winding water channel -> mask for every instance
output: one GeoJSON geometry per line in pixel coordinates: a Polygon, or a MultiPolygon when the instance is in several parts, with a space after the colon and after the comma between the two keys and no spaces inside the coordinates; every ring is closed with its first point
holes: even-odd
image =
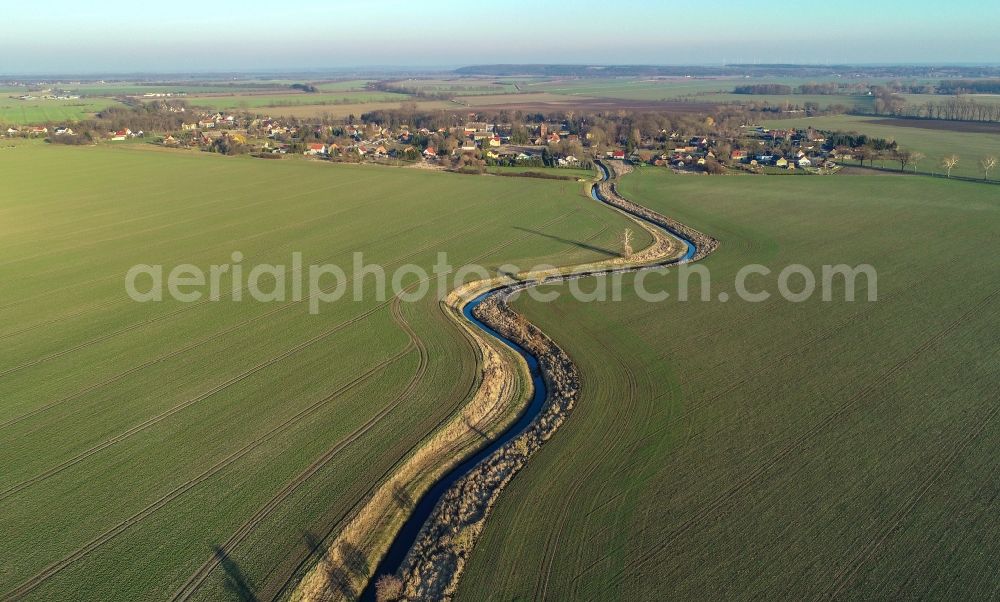
{"type": "MultiPolygon", "coordinates": [[[[633,218],[641,220],[663,230],[686,245],[686,251],[684,255],[647,266],[604,270],[563,276],[556,276],[524,284],[509,285],[485,292],[464,305],[461,311],[467,320],[522,356],[529,366],[532,382],[532,398],[518,419],[496,439],[447,473],[420,498],[413,511],[397,534],[386,554],[380,562],[360,600],[375,601],[375,584],[380,576],[397,572],[414,544],[424,524],[431,515],[436,505],[448,490],[478,464],[488,458],[506,443],[524,432],[545,406],[548,392],[537,358],[519,345],[488,326],[474,316],[474,309],[491,295],[500,294],[525,287],[615,272],[631,272],[687,262],[695,256],[697,249],[696,244],[682,234],[639,215],[614,207],[630,214],[633,218]]],[[[600,192],[598,183],[591,186],[591,195],[594,200],[610,205],[600,192]]],[[[599,163],[603,181],[610,180],[610,175],[606,166],[599,163]]]]}

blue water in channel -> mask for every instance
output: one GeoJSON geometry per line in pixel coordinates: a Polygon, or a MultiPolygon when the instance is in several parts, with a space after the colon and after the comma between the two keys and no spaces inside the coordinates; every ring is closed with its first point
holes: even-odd
{"type": "MultiPolygon", "coordinates": [[[[527,363],[530,371],[533,390],[531,401],[516,421],[494,441],[448,472],[420,498],[411,514],[398,533],[386,554],[378,565],[360,599],[367,602],[375,602],[375,583],[380,576],[397,572],[434,508],[448,489],[506,443],[523,433],[541,411],[547,396],[547,388],[539,367],[538,359],[516,343],[506,338],[476,318],[472,311],[496,290],[481,294],[462,308],[463,316],[472,323],[521,355],[527,363]]],[[[664,265],[687,262],[693,258],[697,250],[695,245],[678,232],[652,224],[666,231],[686,244],[687,250],[684,256],[664,263],[664,265]]],[[[594,200],[604,203],[596,184],[591,187],[591,195],[594,200]]],[[[602,166],[605,181],[609,176],[607,169],[602,166]]],[[[640,216],[634,216],[651,223],[640,216]]]]}

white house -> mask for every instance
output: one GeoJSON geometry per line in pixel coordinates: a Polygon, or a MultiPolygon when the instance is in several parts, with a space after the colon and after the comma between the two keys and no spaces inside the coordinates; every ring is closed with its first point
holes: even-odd
{"type": "Polygon", "coordinates": [[[327,145],[320,143],[309,143],[307,147],[303,154],[312,156],[323,155],[327,154],[327,145]]]}

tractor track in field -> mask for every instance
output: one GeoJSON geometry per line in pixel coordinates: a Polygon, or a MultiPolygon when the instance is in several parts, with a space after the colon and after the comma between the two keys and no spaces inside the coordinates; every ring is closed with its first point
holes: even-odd
{"type": "MultiPolygon", "coordinates": [[[[201,340],[195,344],[186,346],[121,373],[70,395],[48,403],[0,423],[0,430],[14,424],[106,385],[116,382],[140,370],[197,348],[206,343],[218,340],[219,336],[228,334],[305,302],[304,301],[283,304],[258,316],[250,318],[201,340]]],[[[429,244],[391,261],[386,265],[394,265],[406,260],[439,244],[480,231],[490,224],[483,223],[477,226],[464,229],[452,236],[429,244]]],[[[387,305],[392,300],[388,300],[362,314],[336,326],[345,326],[368,316],[387,305]]],[[[206,300],[156,318],[152,321],[168,318],[180,312],[210,302],[206,300]]],[[[505,247],[526,237],[518,237],[503,245],[491,249],[482,255],[471,260],[475,261],[488,254],[505,247]]],[[[548,226],[568,217],[568,213],[559,216],[543,225],[548,226]]],[[[327,288],[320,292],[327,292],[327,288]]],[[[143,326],[139,323],[136,327],[143,326]]],[[[6,373],[0,373],[1,377],[6,373]]]]}
{"type": "MultiPolygon", "coordinates": [[[[164,420],[188,407],[206,399],[251,376],[325,339],[346,327],[366,318],[390,304],[393,299],[389,299],[350,319],[336,325],[318,335],[306,340],[279,354],[246,370],[198,395],[172,407],[82,452],[43,472],[0,491],[0,502],[37,483],[45,480],[98,453],[164,420]]],[[[516,237],[506,243],[487,251],[490,253],[514,243],[524,237],[516,237]]],[[[547,222],[546,226],[566,218],[573,212],[569,211],[547,222]]],[[[423,251],[419,250],[404,257],[404,259],[423,251]]],[[[275,312],[287,307],[286,305],[272,310],[275,312]]]]}
{"type": "MultiPolygon", "coordinates": [[[[67,567],[101,547],[196,486],[218,473],[283,431],[313,413],[327,403],[362,383],[416,349],[421,357],[418,369],[408,382],[404,390],[370,420],[340,441],[289,483],[263,507],[254,518],[238,530],[228,542],[230,549],[242,541],[285,499],[311,476],[328,463],[341,451],[369,431],[402,402],[418,383],[427,366],[427,347],[402,315],[399,295],[391,300],[393,320],[408,334],[410,342],[402,351],[378,364],[325,398],[302,410],[261,437],[225,458],[197,477],[186,482],[137,513],[76,550],[58,562],[51,565],[15,589],[3,595],[4,599],[16,600],[24,596],[67,567]]],[[[174,599],[188,599],[225,556],[207,562],[176,595],[174,599]]],[[[518,237],[487,251],[484,255],[508,246],[525,237],[518,237]]],[[[553,219],[549,224],[566,217],[568,213],[553,219]]],[[[420,283],[414,283],[409,288],[415,287],[420,283]]]]}
{"type": "MultiPolygon", "coordinates": [[[[809,338],[773,359],[773,364],[777,365],[800,354],[802,350],[812,347],[848,327],[856,324],[860,321],[867,320],[872,317],[872,311],[876,308],[876,304],[865,304],[861,309],[845,317],[838,322],[813,334],[809,338]]],[[[713,403],[729,393],[749,383],[757,377],[773,369],[773,366],[760,368],[737,378],[722,388],[713,393],[700,402],[684,407],[683,411],[676,416],[675,421],[691,417],[695,411],[713,403]]],[[[669,422],[656,428],[638,440],[634,445],[634,450],[642,447],[646,441],[672,426],[674,422],[669,422]]],[[[880,301],[884,302],[911,290],[920,283],[916,282],[902,289],[880,297],[880,301]]],[[[654,397],[653,401],[661,399],[671,393],[665,392],[654,397]]],[[[661,361],[666,359],[667,354],[662,354],[656,358],[661,361]]]]}
{"type": "Polygon", "coordinates": [[[403,350],[384,360],[340,387],[336,391],[301,410],[272,429],[235,452],[230,454],[196,477],[183,483],[170,492],[87,543],[26,581],[14,589],[0,596],[6,600],[18,600],[67,567],[104,545],[196,486],[210,478],[267,442],[276,435],[297,423],[331,401],[354,388],[413,351],[414,347],[411,341],[403,350]]]}
{"type": "Polygon", "coordinates": [[[943,328],[925,340],[906,356],[876,377],[866,386],[852,396],[848,401],[776,452],[771,459],[752,471],[728,490],[717,497],[673,531],[670,536],[613,575],[610,582],[617,584],[623,581],[627,572],[633,573],[647,564],[661,551],[672,545],[678,538],[696,525],[713,515],[755,481],[766,474],[784,458],[825,430],[839,418],[845,415],[861,401],[866,398],[887,380],[974,316],[1000,294],[1000,290],[996,290],[960,316],[950,322],[943,328]]]}
{"type": "MultiPolygon", "coordinates": [[[[552,573],[551,568],[556,556],[561,538],[566,526],[566,517],[570,512],[572,504],[575,502],[577,493],[582,486],[589,481],[590,477],[600,464],[601,457],[595,455],[587,467],[573,478],[555,520],[558,528],[547,537],[543,550],[539,573],[534,590],[532,599],[539,600],[547,599],[548,589],[552,573]]],[[[622,389],[622,395],[626,403],[619,413],[628,414],[636,400],[638,381],[633,370],[617,353],[610,353],[612,346],[605,347],[620,369],[619,373],[625,375],[625,385],[622,389]]],[[[607,429],[593,449],[603,449],[606,441],[615,439],[617,433],[607,429]]],[[[580,326],[598,340],[602,339],[592,331],[580,326]]],[[[577,549],[577,559],[582,551],[582,547],[577,549]]]]}
{"type": "MultiPolygon", "coordinates": [[[[222,331],[214,333],[192,345],[186,346],[121,373],[111,378],[76,392],[67,397],[48,403],[23,414],[0,423],[0,430],[50,408],[73,399],[92,390],[118,381],[127,376],[133,374],[137,371],[191,350],[195,349],[208,342],[216,340],[223,335],[229,334],[246,326],[257,322],[295,306],[295,301],[277,307],[258,316],[245,320],[222,331]]],[[[393,260],[389,265],[403,261],[422,251],[426,250],[426,248],[408,254],[393,260]]],[[[457,236],[471,234],[483,228],[486,224],[479,227],[462,230],[457,236]]],[[[385,302],[373,309],[384,307],[385,302]]],[[[370,312],[358,317],[367,317],[370,312]]],[[[443,239],[445,242],[455,237],[443,239]]],[[[328,260],[332,255],[320,261],[328,260]]],[[[208,302],[203,300],[198,305],[208,302]]]]}
{"type": "MultiPolygon", "coordinates": [[[[391,313],[394,323],[406,333],[410,341],[410,349],[417,349],[420,358],[417,370],[397,396],[361,427],[341,440],[311,464],[277,493],[250,519],[245,523],[220,547],[221,551],[203,564],[173,596],[172,600],[178,601],[190,599],[204,583],[214,569],[222,563],[235,547],[245,540],[284,500],[348,446],[374,427],[412,393],[426,371],[429,361],[427,347],[403,316],[400,297],[396,294],[391,301],[391,313]]],[[[528,237],[524,235],[509,240],[470,260],[477,261],[528,237]]],[[[543,225],[548,226],[568,217],[568,213],[556,217],[543,225]]],[[[406,290],[413,290],[427,279],[409,285],[406,290]]]]}
{"type": "MultiPolygon", "coordinates": [[[[413,532],[404,539],[392,543],[393,549],[404,546],[402,563],[410,568],[403,571],[418,571],[407,576],[425,592],[441,593],[441,588],[453,588],[461,575],[461,566],[454,567],[449,560],[447,566],[430,569],[426,563],[416,558],[414,554],[436,554],[432,544],[418,551],[420,533],[460,528],[443,516],[450,516],[457,520],[463,520],[453,507],[455,500],[462,500],[462,493],[455,493],[449,498],[444,497],[448,491],[477,491],[477,487],[487,487],[488,495],[468,501],[477,509],[472,516],[488,516],[498,493],[510,477],[492,477],[489,472],[497,465],[488,461],[495,457],[497,462],[503,463],[517,457],[508,444],[521,434],[528,438],[539,437],[547,438],[563,419],[561,413],[572,407],[573,390],[578,390],[578,381],[576,385],[562,385],[559,394],[569,396],[561,401],[552,398],[551,393],[544,395],[540,406],[519,418],[485,447],[473,453],[439,477],[433,486],[441,497],[429,498],[431,507],[423,500],[417,503],[429,509],[430,514],[425,520],[423,514],[413,515],[407,520],[411,523],[416,519],[419,532],[413,532]],[[560,414],[554,427],[549,424],[535,428],[538,423],[535,419],[544,409],[560,414]],[[433,570],[437,576],[430,582],[422,581],[420,570],[433,570]],[[492,489],[486,485],[495,478],[507,478],[492,489]],[[417,541],[411,542],[410,537],[416,537],[417,541]],[[442,490],[441,482],[447,483],[442,490]],[[476,504],[486,504],[483,508],[476,504]]],[[[533,286],[608,274],[633,272],[680,262],[700,259],[717,248],[719,242],[672,219],[651,211],[623,198],[614,190],[613,183],[606,189],[611,176],[607,166],[598,164],[605,175],[600,185],[594,184],[591,188],[593,198],[632,219],[654,235],[654,243],[639,255],[616,265],[617,261],[582,264],[553,273],[535,272],[520,275],[511,282],[495,281],[480,282],[466,292],[475,297],[475,304],[469,302],[470,297],[456,302],[464,317],[484,333],[478,336],[488,336],[487,327],[503,333],[505,328],[497,324],[476,322],[481,318],[470,317],[468,311],[489,297],[496,297],[496,304],[489,310],[497,320],[504,319],[505,312],[516,317],[508,305],[508,296],[514,291],[533,286]],[[687,252],[681,256],[670,255],[676,248],[667,240],[672,237],[687,245],[687,252]]],[[[569,362],[559,369],[553,363],[552,370],[569,370],[564,374],[548,374],[546,367],[538,378],[555,382],[564,377],[577,378],[571,359],[538,330],[536,335],[549,343],[538,343],[554,356],[546,361],[569,362]]],[[[374,596],[373,582],[379,575],[398,571],[396,564],[383,566],[384,558],[368,581],[368,586],[362,594],[362,600],[374,596]]],[[[519,353],[524,353],[522,346],[529,343],[521,341],[514,343],[509,337],[493,333],[501,342],[519,353]]],[[[559,537],[554,536],[547,545],[547,556],[554,557],[559,537]]],[[[323,576],[319,575],[309,581],[308,589],[323,588],[323,576]]],[[[547,579],[536,583],[536,595],[543,594],[547,588],[547,579]]],[[[522,456],[521,463],[514,459],[514,473],[521,468],[528,457],[522,456]]],[[[469,545],[473,545],[480,532],[482,522],[475,532],[469,545]]],[[[633,390],[637,384],[633,373],[631,381],[633,390]]]]}
{"type": "MultiPolygon", "coordinates": [[[[0,267],[31,260],[80,250],[96,246],[104,243],[127,239],[141,234],[145,234],[189,223],[200,223],[214,216],[215,214],[206,215],[181,222],[172,222],[165,225],[154,226],[143,230],[132,231],[127,234],[98,239],[89,240],[83,244],[43,252],[7,260],[0,263],[0,267]]],[[[249,203],[244,207],[250,207],[274,202],[272,198],[249,203]]],[[[350,183],[329,186],[327,190],[335,190],[339,188],[345,188],[351,185],[350,183]]],[[[230,199],[221,199],[202,205],[213,204],[211,205],[227,203],[230,199]]],[[[316,192],[311,190],[289,196],[304,196],[316,192]]],[[[172,240],[179,240],[193,235],[189,233],[172,240]]],[[[78,232],[71,235],[76,236],[78,232]]]]}
{"type": "MultiPolygon", "coordinates": [[[[165,225],[154,226],[143,230],[132,231],[127,234],[98,239],[89,240],[84,244],[53,250],[0,262],[0,267],[34,259],[75,251],[95,246],[103,243],[116,241],[189,223],[202,223],[216,214],[208,214],[180,222],[171,222],[165,225]]],[[[317,190],[312,190],[289,194],[286,198],[304,197],[320,192],[351,186],[352,182],[330,186],[317,190]]],[[[243,207],[246,208],[275,202],[269,198],[264,200],[252,202],[243,207]]],[[[202,205],[224,204],[230,200],[227,196],[216,201],[211,201],[202,205]]],[[[170,241],[180,240],[194,235],[189,233],[170,241]]],[[[80,232],[74,232],[68,236],[74,237],[78,236],[80,232]]],[[[186,211],[181,209],[177,212],[186,211]]]]}
{"type": "MultiPolygon", "coordinates": [[[[257,232],[240,240],[243,241],[251,240],[286,230],[300,227],[306,224],[338,216],[342,214],[355,212],[363,207],[352,205],[320,216],[264,231],[257,232]]],[[[53,289],[0,306],[0,310],[4,310],[55,294],[64,290],[75,289],[81,286],[114,279],[122,278],[122,274],[111,274],[82,282],[53,289]]],[[[96,305],[92,306],[85,310],[63,316],[47,322],[17,331],[0,334],[0,340],[26,332],[39,326],[48,325],[86,313],[95,309],[99,309],[123,302],[119,298],[96,305]]],[[[234,241],[227,242],[202,249],[198,252],[203,252],[223,248],[232,247],[234,241]]],[[[421,226],[432,223],[433,219],[406,228],[392,235],[396,236],[411,231],[421,226]]],[[[474,229],[479,230],[494,222],[480,222],[474,229]]],[[[162,262],[165,265],[185,259],[176,257],[162,262]]],[[[317,261],[324,262],[337,255],[336,252],[317,261]]],[[[166,242],[174,242],[179,239],[171,239],[166,242]]],[[[245,286],[237,290],[245,290],[245,286]]],[[[231,288],[228,293],[233,293],[231,288]]],[[[271,246],[268,250],[275,248],[271,246]]],[[[245,220],[249,222],[254,220],[245,220]]]]}
{"type": "Polygon", "coordinates": [[[409,396],[418,385],[426,370],[429,361],[427,347],[403,316],[398,294],[392,302],[391,309],[393,320],[407,335],[409,339],[408,349],[416,349],[420,357],[417,369],[400,392],[364,424],[346,437],[342,438],[333,446],[290,481],[264,504],[262,508],[242,525],[223,543],[219,547],[219,552],[203,564],[173,596],[172,600],[179,601],[188,600],[201,586],[215,568],[225,560],[235,547],[241,543],[284,501],[313,475],[335,458],[342,450],[368,432],[409,396]]]}
{"type": "MultiPolygon", "coordinates": [[[[695,411],[720,399],[725,395],[749,383],[756,377],[773,369],[769,367],[763,367],[731,382],[699,403],[688,406],[672,421],[655,429],[641,438],[634,444],[633,449],[640,449],[646,441],[667,429],[676,422],[692,416],[695,411]]],[[[867,304],[860,310],[852,313],[835,324],[816,333],[810,338],[776,358],[774,364],[779,365],[784,361],[798,355],[804,349],[811,347],[861,320],[866,320],[872,318],[872,311],[876,308],[875,304],[867,304]]],[[[612,552],[620,550],[619,547],[605,553],[578,572],[573,578],[574,583],[610,556],[612,552]]],[[[883,302],[916,288],[921,283],[915,282],[904,288],[880,297],[883,302]]],[[[655,396],[654,400],[664,397],[668,392],[655,396]]],[[[659,497],[659,492],[653,497],[659,497]]]]}
{"type": "MultiPolygon", "coordinates": [[[[280,585],[268,588],[265,585],[265,590],[259,598],[267,600],[278,600],[287,592],[296,585],[296,578],[305,568],[318,551],[314,549],[302,556],[294,563],[294,567],[280,585]]],[[[383,481],[387,480],[399,467],[402,459],[384,472],[368,489],[366,493],[352,508],[340,515],[322,538],[324,542],[331,534],[341,527],[361,510],[366,499],[375,493],[383,481]]],[[[526,234],[509,240],[471,259],[470,262],[480,261],[490,255],[530,236],[526,234]]],[[[480,350],[469,333],[464,330],[460,330],[463,339],[469,347],[470,354],[475,356],[477,364],[482,362],[480,350]]],[[[426,431],[433,432],[447,423],[451,418],[450,414],[446,414],[426,431]]],[[[419,449],[423,442],[419,440],[412,444],[400,458],[405,458],[419,449]]],[[[474,380],[470,384],[469,389],[463,398],[470,398],[475,392],[479,382],[474,380]]],[[[551,225],[567,217],[568,213],[547,222],[542,226],[551,225]]]]}
{"type": "MultiPolygon", "coordinates": [[[[127,333],[138,330],[152,324],[175,317],[180,314],[213,303],[211,299],[205,298],[162,315],[151,318],[101,336],[90,339],[79,344],[63,350],[49,354],[7,369],[0,372],[0,378],[27,368],[36,366],[127,333]]],[[[444,243],[480,230],[486,227],[488,223],[480,223],[476,226],[462,230],[452,236],[429,243],[384,265],[393,265],[444,243]]],[[[300,306],[308,302],[310,298],[305,298],[299,301],[293,301],[283,304],[261,316],[266,317],[283,310],[300,306]]],[[[421,228],[432,223],[439,218],[434,218],[411,226],[393,235],[395,236],[421,228]]],[[[236,291],[244,292],[247,286],[242,286],[237,289],[230,290],[230,294],[236,291]]],[[[325,261],[340,254],[335,253],[318,260],[325,261]]],[[[329,288],[321,289],[321,293],[329,292],[329,288]]]]}
{"type": "MultiPolygon", "coordinates": [[[[316,554],[317,550],[313,549],[292,562],[293,569],[287,572],[287,576],[277,585],[264,584],[263,591],[258,592],[258,599],[278,601],[295,583],[295,578],[307,565],[316,554]]],[[[338,516],[319,541],[325,541],[335,531],[343,526],[362,506],[365,499],[376,491],[381,483],[391,475],[398,467],[398,462],[391,466],[380,475],[352,507],[338,516]]],[[[476,356],[477,362],[481,359],[478,355],[479,351],[466,332],[463,338],[470,348],[470,353],[476,356]]],[[[402,454],[404,458],[419,448],[421,443],[418,439],[402,454]]],[[[432,431],[447,422],[449,416],[447,414],[430,427],[432,431]]],[[[462,399],[473,393],[477,384],[474,378],[462,399]]]]}
{"type": "Polygon", "coordinates": [[[873,539],[845,566],[835,575],[831,589],[821,598],[834,599],[838,598],[846,587],[850,586],[859,571],[876,553],[920,502],[941,476],[947,472],[971,443],[977,439],[986,427],[1000,411],[1000,406],[996,406],[956,445],[947,453],[936,470],[920,483],[911,499],[890,518],[891,522],[873,539]]]}
{"type": "MultiPolygon", "coordinates": [[[[62,315],[56,318],[29,326],[22,329],[0,334],[0,341],[40,328],[68,320],[100,309],[128,303],[129,300],[115,298],[98,304],[92,305],[80,311],[62,315]]],[[[82,286],[123,278],[123,274],[116,273],[53,289],[1,306],[0,311],[40,299],[49,297],[66,290],[77,289],[82,286]]],[[[359,207],[349,207],[307,220],[302,221],[255,233],[240,240],[247,241],[271,235],[277,232],[294,229],[309,223],[331,218],[346,213],[356,211],[359,207]]],[[[233,244],[232,240],[224,243],[198,250],[202,253],[218,249],[231,248],[233,244]]],[[[165,265],[183,261],[184,257],[174,257],[161,263],[165,265]]],[[[282,243],[264,250],[269,251],[286,243],[282,243]]],[[[225,293],[232,294],[233,288],[225,293]]],[[[332,256],[319,260],[324,261],[332,256]]],[[[242,286],[239,291],[246,290],[242,286]]]]}

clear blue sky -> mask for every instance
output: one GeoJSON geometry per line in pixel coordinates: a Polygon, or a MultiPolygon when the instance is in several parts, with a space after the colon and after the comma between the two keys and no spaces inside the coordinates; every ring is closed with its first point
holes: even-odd
{"type": "Polygon", "coordinates": [[[683,1],[585,1],[507,0],[495,2],[427,0],[335,0],[317,1],[195,0],[141,1],[24,0],[4,3],[0,39],[0,74],[307,69],[376,66],[453,66],[477,63],[520,62],[543,63],[719,64],[724,61],[885,63],[890,62],[980,63],[1000,61],[1000,3],[989,0],[839,0],[832,2],[795,2],[728,0],[706,3],[683,1]]]}

